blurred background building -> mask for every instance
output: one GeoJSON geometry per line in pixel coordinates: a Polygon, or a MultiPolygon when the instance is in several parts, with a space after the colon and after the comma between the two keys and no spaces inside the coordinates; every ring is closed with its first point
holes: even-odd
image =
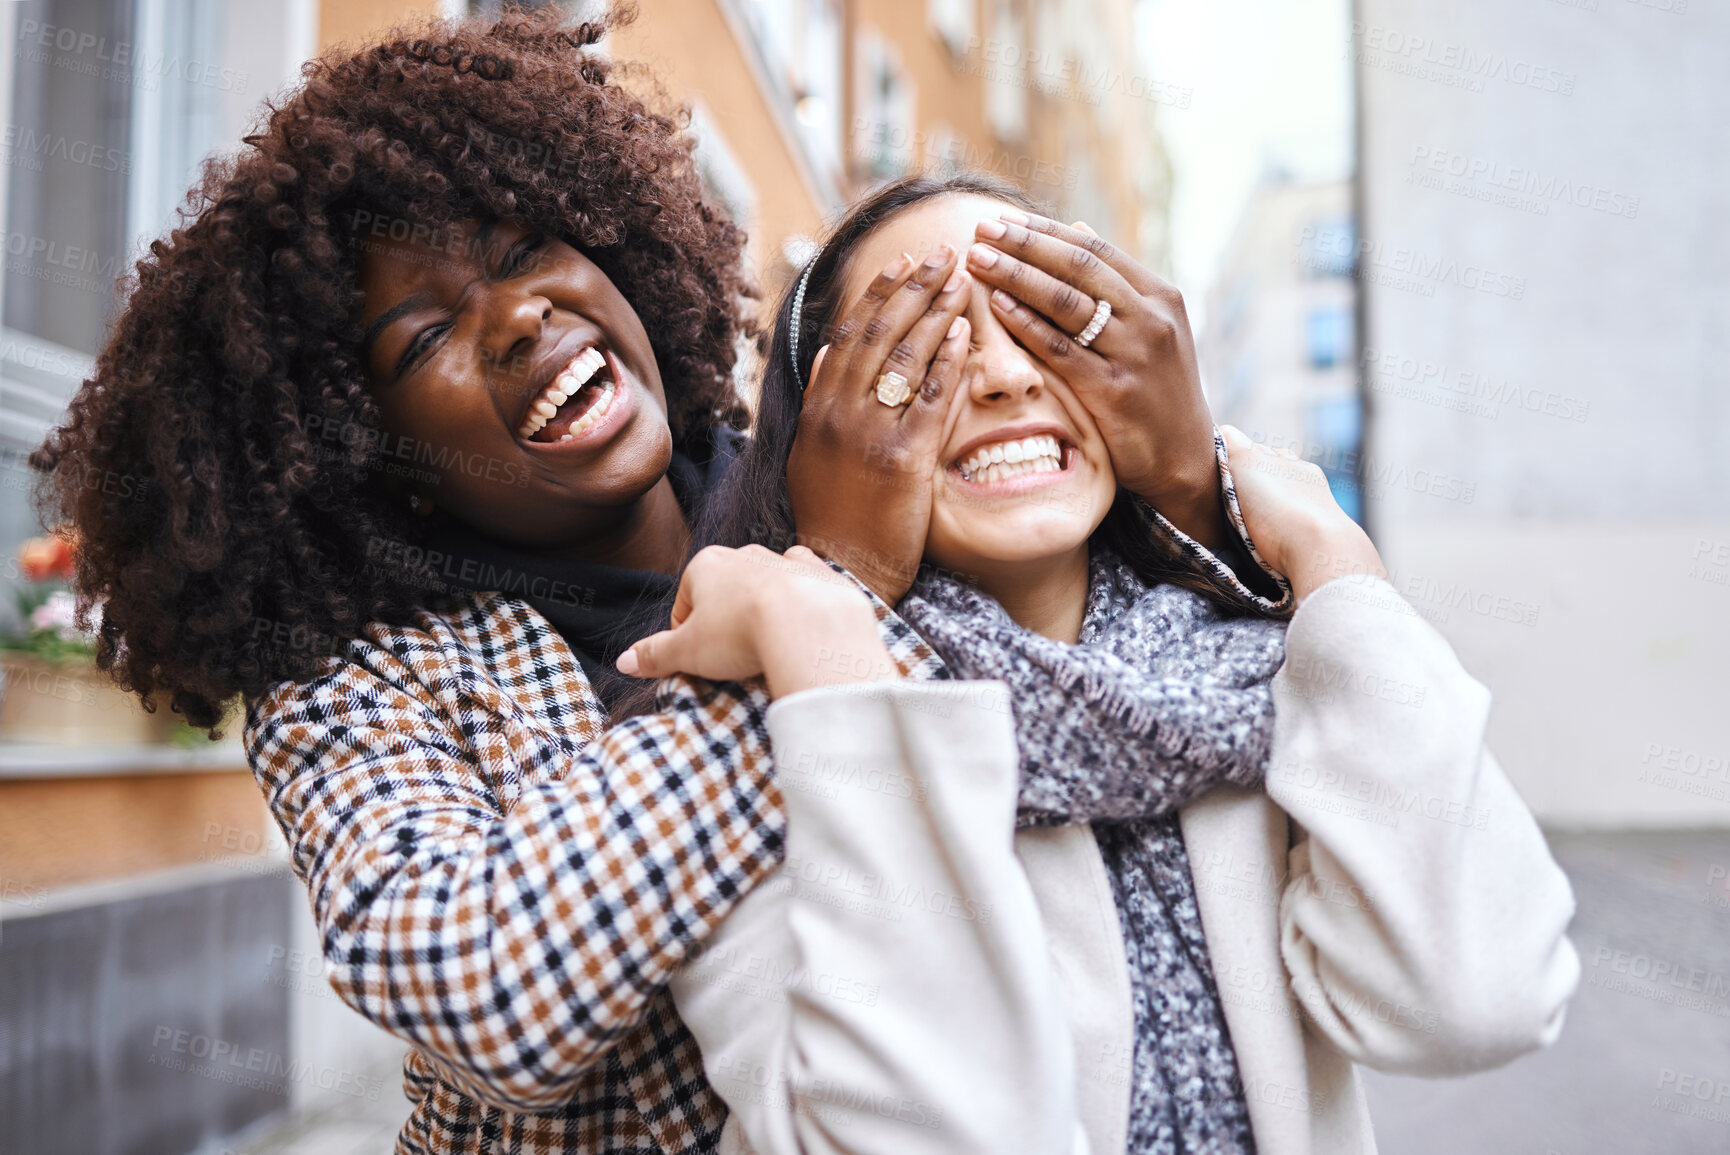
{"type": "MultiPolygon", "coordinates": [[[[1398,587],[1496,694],[1490,740],[1576,883],[1584,983],[1559,1047],[1467,1081],[1368,1080],[1385,1152],[1704,1152],[1730,1148],[1730,709],[1730,392],[1724,369],[1730,325],[1730,12],[1695,0],[1481,0],[1456,6],[1365,0],[642,0],[640,17],[605,47],[652,70],[639,83],[689,107],[703,180],[751,236],[749,259],[773,299],[841,205],[878,183],[914,170],[987,169],[1020,184],[1065,219],[1084,219],[1184,288],[1217,417],[1322,464],[1341,503],[1375,535],[1398,587]],[[1707,1103],[1677,1093],[1683,1082],[1726,1091],[1707,1103]]],[[[396,1044],[343,1008],[327,987],[306,905],[238,750],[141,724],[95,682],[8,659],[0,715],[0,1152],[384,1152],[403,1114],[396,1044]],[[264,1057],[235,1078],[233,1055],[264,1057]]],[[[0,11],[0,211],[6,230],[0,309],[0,577],[27,591],[54,577],[53,558],[17,550],[37,534],[24,462],[89,371],[123,273],[144,241],[166,229],[202,157],[236,147],[264,98],[293,82],[305,58],[416,15],[497,11],[495,0],[18,0],[0,11]]]]}
{"type": "Polygon", "coordinates": [[[1217,420],[1233,424],[1274,445],[1299,450],[1322,465],[1344,510],[1361,519],[1363,505],[1357,460],[1361,447],[1362,410],[1356,368],[1355,234],[1350,184],[1344,179],[1300,182],[1280,169],[1269,173],[1254,188],[1205,303],[1206,326],[1198,339],[1198,355],[1207,368],[1210,399],[1217,420]]]}

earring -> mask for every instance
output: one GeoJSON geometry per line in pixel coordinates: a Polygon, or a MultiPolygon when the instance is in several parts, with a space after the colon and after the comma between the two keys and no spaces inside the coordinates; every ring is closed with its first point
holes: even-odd
{"type": "Polygon", "coordinates": [[[417,494],[411,494],[408,499],[408,503],[411,510],[417,514],[421,511],[423,503],[421,497],[417,494]]]}

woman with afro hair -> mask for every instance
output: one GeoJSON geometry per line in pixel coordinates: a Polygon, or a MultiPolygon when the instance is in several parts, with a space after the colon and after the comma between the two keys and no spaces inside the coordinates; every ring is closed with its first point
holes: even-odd
{"type": "MultiPolygon", "coordinates": [[[[679,1152],[716,1150],[727,1114],[666,985],[743,895],[779,866],[787,823],[771,772],[768,710],[692,677],[643,682],[613,668],[630,643],[667,624],[701,509],[742,442],[734,360],[757,336],[740,259],[745,236],[704,196],[680,122],[631,92],[596,45],[626,14],[575,23],[554,8],[485,21],[438,21],[312,61],[234,158],[211,163],[178,226],[143,258],[91,378],[35,456],[43,516],[74,531],[81,614],[97,619],[98,663],[153,708],[169,707],[213,735],[240,699],[248,758],[309,894],[333,988],[352,1008],[410,1044],[404,1088],[414,1106],[399,1152],[679,1152]],[[97,471],[135,478],[147,499],[123,504],[81,481],[97,471]]],[[[686,574],[686,599],[709,572],[720,666],[764,678],[771,695],[907,672],[917,647],[884,645],[870,599],[799,546],[781,556],[757,546],[686,574]]],[[[855,500],[874,472],[837,480],[852,502],[801,512],[868,545],[843,560],[893,599],[913,578],[899,557],[897,504],[924,500],[893,473],[888,456],[878,504],[855,500]]],[[[1036,1007],[1037,964],[1018,981],[966,969],[980,937],[1006,952],[1018,923],[1007,917],[987,926],[946,920],[904,960],[907,974],[938,968],[1036,1007]]],[[[961,305],[948,252],[889,285],[925,324],[868,333],[929,366],[961,305]]],[[[1026,1025],[1028,1045],[975,1065],[1021,1087],[1050,1081],[1052,1016],[983,1000],[979,1011],[1026,1025]]],[[[890,707],[884,694],[819,702],[844,733],[867,737],[890,707]]],[[[1010,869],[999,909],[1031,903],[1010,869]]],[[[908,725],[946,726],[929,708],[908,725]]],[[[870,1100],[852,1111],[870,1134],[870,1100]]]]}
{"type": "MultiPolygon", "coordinates": [[[[234,158],[210,164],[179,226],[139,262],[126,304],[65,422],[36,454],[44,516],[74,530],[81,612],[98,619],[98,663],[138,695],[214,733],[239,698],[248,758],[309,892],[333,989],[354,1009],[410,1044],[404,1087],[415,1106],[400,1152],[695,1152],[722,1146],[726,1111],[666,987],[743,896],[791,856],[788,812],[824,805],[819,795],[782,800],[768,749],[789,733],[840,755],[889,731],[936,748],[966,703],[922,704],[906,676],[930,655],[887,611],[913,580],[931,496],[918,479],[966,348],[967,277],[949,248],[892,263],[836,332],[860,381],[890,366],[919,382],[906,439],[876,443],[862,462],[824,457],[835,438],[814,435],[792,455],[807,477],[798,534],[882,598],[875,602],[802,547],[691,553],[705,499],[740,450],[745,412],[733,386],[736,356],[757,339],[738,229],[704,195],[680,121],[633,94],[595,46],[622,16],[573,23],[553,10],[430,24],[316,59],[234,158]],[[702,668],[728,679],[762,675],[771,698],[806,689],[804,714],[688,676],[651,685],[614,669],[670,612],[709,640],[702,668]],[[96,471],[144,482],[142,503],[81,484],[96,471]],[[835,683],[879,681],[870,695],[835,683]]],[[[1000,914],[987,922],[950,919],[877,955],[979,990],[922,1059],[1004,1091],[1027,1115],[949,1121],[930,1140],[972,1134],[975,1150],[1023,1150],[1064,1104],[1038,1090],[1064,1081],[1037,918],[1005,838],[976,849],[1001,860],[970,897],[1000,914]],[[990,1030],[1010,1044],[948,1064],[944,1053],[990,1030]]],[[[1206,439],[1187,524],[1200,538],[1224,522],[1206,439]]],[[[952,761],[996,757],[1013,796],[1013,733],[1003,710],[969,721],[1002,741],[952,761]]],[[[863,1141],[880,1121],[870,1099],[822,1109],[863,1141]]]]}

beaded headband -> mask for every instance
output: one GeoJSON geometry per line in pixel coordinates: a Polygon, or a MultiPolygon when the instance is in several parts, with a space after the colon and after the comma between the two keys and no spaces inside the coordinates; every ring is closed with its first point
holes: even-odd
{"type": "Polygon", "coordinates": [[[806,264],[798,283],[793,301],[790,326],[790,353],[795,380],[803,393],[806,386],[800,370],[799,353],[799,342],[802,310],[810,276],[821,253],[819,249],[806,264]]]}

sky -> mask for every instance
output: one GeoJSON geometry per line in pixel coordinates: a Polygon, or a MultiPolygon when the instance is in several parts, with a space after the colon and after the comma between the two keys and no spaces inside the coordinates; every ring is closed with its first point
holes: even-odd
{"type": "Polygon", "coordinates": [[[1248,197],[1264,172],[1277,165],[1301,180],[1332,179],[1350,175],[1352,148],[1351,74],[1347,60],[1350,0],[1142,0],[1137,11],[1137,46],[1155,81],[1190,89],[1188,108],[1159,104],[1156,114],[1173,166],[1172,236],[1174,274],[1199,329],[1200,310],[1248,197]]]}

